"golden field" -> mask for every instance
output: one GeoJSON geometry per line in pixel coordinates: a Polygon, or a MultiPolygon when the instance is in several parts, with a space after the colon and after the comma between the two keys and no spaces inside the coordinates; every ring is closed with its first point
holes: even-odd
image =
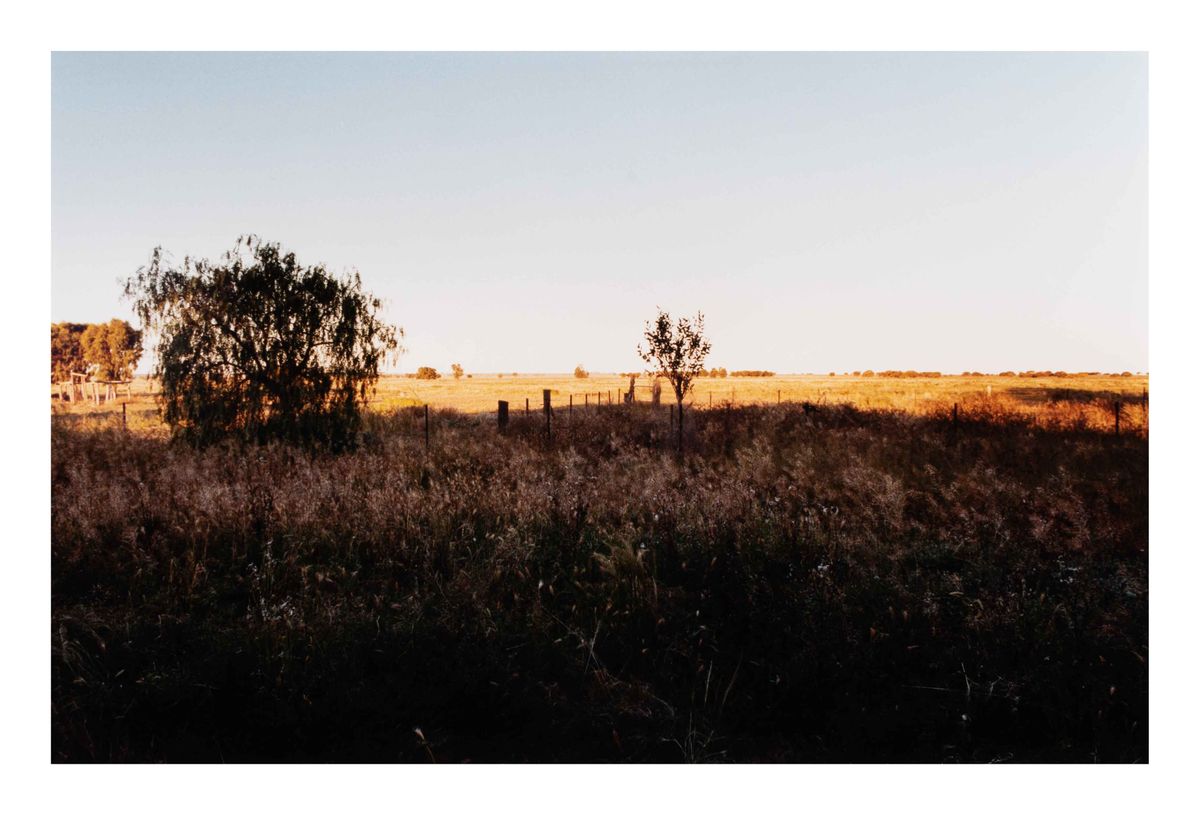
{"type": "MultiPolygon", "coordinates": [[[[1057,424],[1080,423],[1095,430],[1114,427],[1114,401],[1121,402],[1121,430],[1144,432],[1148,425],[1148,409],[1143,406],[1143,394],[1148,392],[1148,376],[1082,375],[1062,377],[959,376],[903,378],[812,375],[761,377],[698,378],[686,404],[697,408],[801,402],[850,405],[864,409],[895,410],[920,415],[946,412],[958,404],[961,415],[1000,411],[1047,419],[1057,424]]],[[[619,404],[630,380],[614,374],[593,374],[583,379],[567,374],[492,374],[424,380],[398,375],[382,376],[370,406],[381,413],[428,404],[434,410],[450,409],[469,414],[495,413],[498,400],[508,400],[513,416],[523,414],[527,399],[531,412],[540,411],[543,390],[549,388],[554,409],[590,407],[597,402],[619,404]]],[[[149,379],[139,378],[134,386],[132,400],[118,399],[102,405],[62,403],[52,394],[52,405],[56,413],[102,417],[121,412],[125,400],[130,429],[166,432],[158,419],[149,379]]],[[[651,380],[643,374],[637,380],[636,397],[639,402],[651,401],[651,380]]],[[[663,403],[674,401],[664,381],[663,403]]]]}

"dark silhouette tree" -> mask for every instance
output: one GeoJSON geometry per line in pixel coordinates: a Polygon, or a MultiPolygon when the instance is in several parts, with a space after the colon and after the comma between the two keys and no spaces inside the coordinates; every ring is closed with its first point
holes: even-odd
{"type": "Polygon", "coordinates": [[[704,361],[711,349],[711,344],[704,336],[704,317],[698,312],[694,321],[684,316],[673,323],[669,314],[660,309],[657,318],[646,323],[644,334],[646,349],[639,342],[638,349],[639,356],[649,365],[649,374],[666,378],[672,387],[678,404],[677,440],[678,452],[683,453],[683,401],[693,385],[693,381],[704,369],[704,361]]]}
{"type": "Polygon", "coordinates": [[[367,399],[376,384],[381,363],[398,349],[403,331],[379,320],[381,301],[364,291],[358,274],[338,278],[320,265],[303,267],[293,254],[253,236],[242,236],[219,263],[186,258],[180,268],[169,263],[160,247],[154,250],[151,262],[126,281],[125,290],[145,328],[157,335],[157,375],[161,378],[163,415],[176,434],[200,445],[228,437],[261,443],[274,438],[337,449],[353,445],[367,399]]]}

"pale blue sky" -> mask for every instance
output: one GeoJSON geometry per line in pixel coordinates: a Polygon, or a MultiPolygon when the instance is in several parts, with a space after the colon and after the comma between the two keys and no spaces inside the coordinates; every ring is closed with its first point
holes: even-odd
{"type": "Polygon", "coordinates": [[[255,232],[333,270],[356,268],[407,335],[401,369],[460,362],[470,371],[626,370],[641,367],[633,349],[657,304],[676,313],[705,311],[716,365],[792,372],[900,368],[948,371],[1013,369],[1146,370],[1148,362],[1147,185],[1147,58],[1130,54],[58,54],[52,68],[52,321],[132,317],[117,285],[160,244],[176,255],[217,257],[240,233],[255,232]]]}

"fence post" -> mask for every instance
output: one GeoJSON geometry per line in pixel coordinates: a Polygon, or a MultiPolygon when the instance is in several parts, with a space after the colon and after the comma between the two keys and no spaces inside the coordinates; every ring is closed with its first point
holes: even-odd
{"type": "Polygon", "coordinates": [[[543,389],[543,405],[546,422],[546,434],[548,440],[551,436],[551,393],[550,389],[543,389]]]}
{"type": "Polygon", "coordinates": [[[1119,436],[1120,430],[1120,420],[1121,406],[1119,400],[1114,400],[1113,404],[1114,412],[1114,435],[1119,436]]]}
{"type": "Polygon", "coordinates": [[[428,451],[430,437],[429,426],[429,408],[428,404],[424,404],[424,426],[425,446],[428,451]]]}
{"type": "Polygon", "coordinates": [[[127,403],[122,401],[122,425],[123,429],[127,429],[127,412],[126,414],[127,403]]]}
{"type": "Polygon", "coordinates": [[[525,414],[528,418],[530,411],[530,406],[528,397],[526,397],[525,402],[525,414]]]}
{"type": "Polygon", "coordinates": [[[778,390],[777,391],[777,404],[781,404],[781,389],[780,389],[778,390]]]}
{"type": "Polygon", "coordinates": [[[568,417],[570,420],[573,416],[573,394],[569,395],[568,413],[568,417]]]}
{"type": "Polygon", "coordinates": [[[498,428],[500,433],[502,434],[506,432],[508,421],[508,413],[509,403],[504,400],[498,400],[498,428]]]}

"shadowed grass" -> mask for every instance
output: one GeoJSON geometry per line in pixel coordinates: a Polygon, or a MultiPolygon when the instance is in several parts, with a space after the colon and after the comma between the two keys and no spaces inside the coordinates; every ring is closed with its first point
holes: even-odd
{"type": "Polygon", "coordinates": [[[993,403],[963,406],[956,423],[947,404],[924,415],[807,404],[688,411],[685,457],[675,457],[666,408],[557,409],[550,441],[541,416],[515,412],[507,436],[496,434],[493,417],[435,410],[428,452],[419,410],[372,416],[362,447],[351,455],[310,454],[284,446],[195,450],[74,416],[55,418],[52,431],[53,751],[54,760],[683,761],[1147,760],[1147,442],[1141,434],[1113,437],[1066,409],[1037,417],[993,403]]]}

